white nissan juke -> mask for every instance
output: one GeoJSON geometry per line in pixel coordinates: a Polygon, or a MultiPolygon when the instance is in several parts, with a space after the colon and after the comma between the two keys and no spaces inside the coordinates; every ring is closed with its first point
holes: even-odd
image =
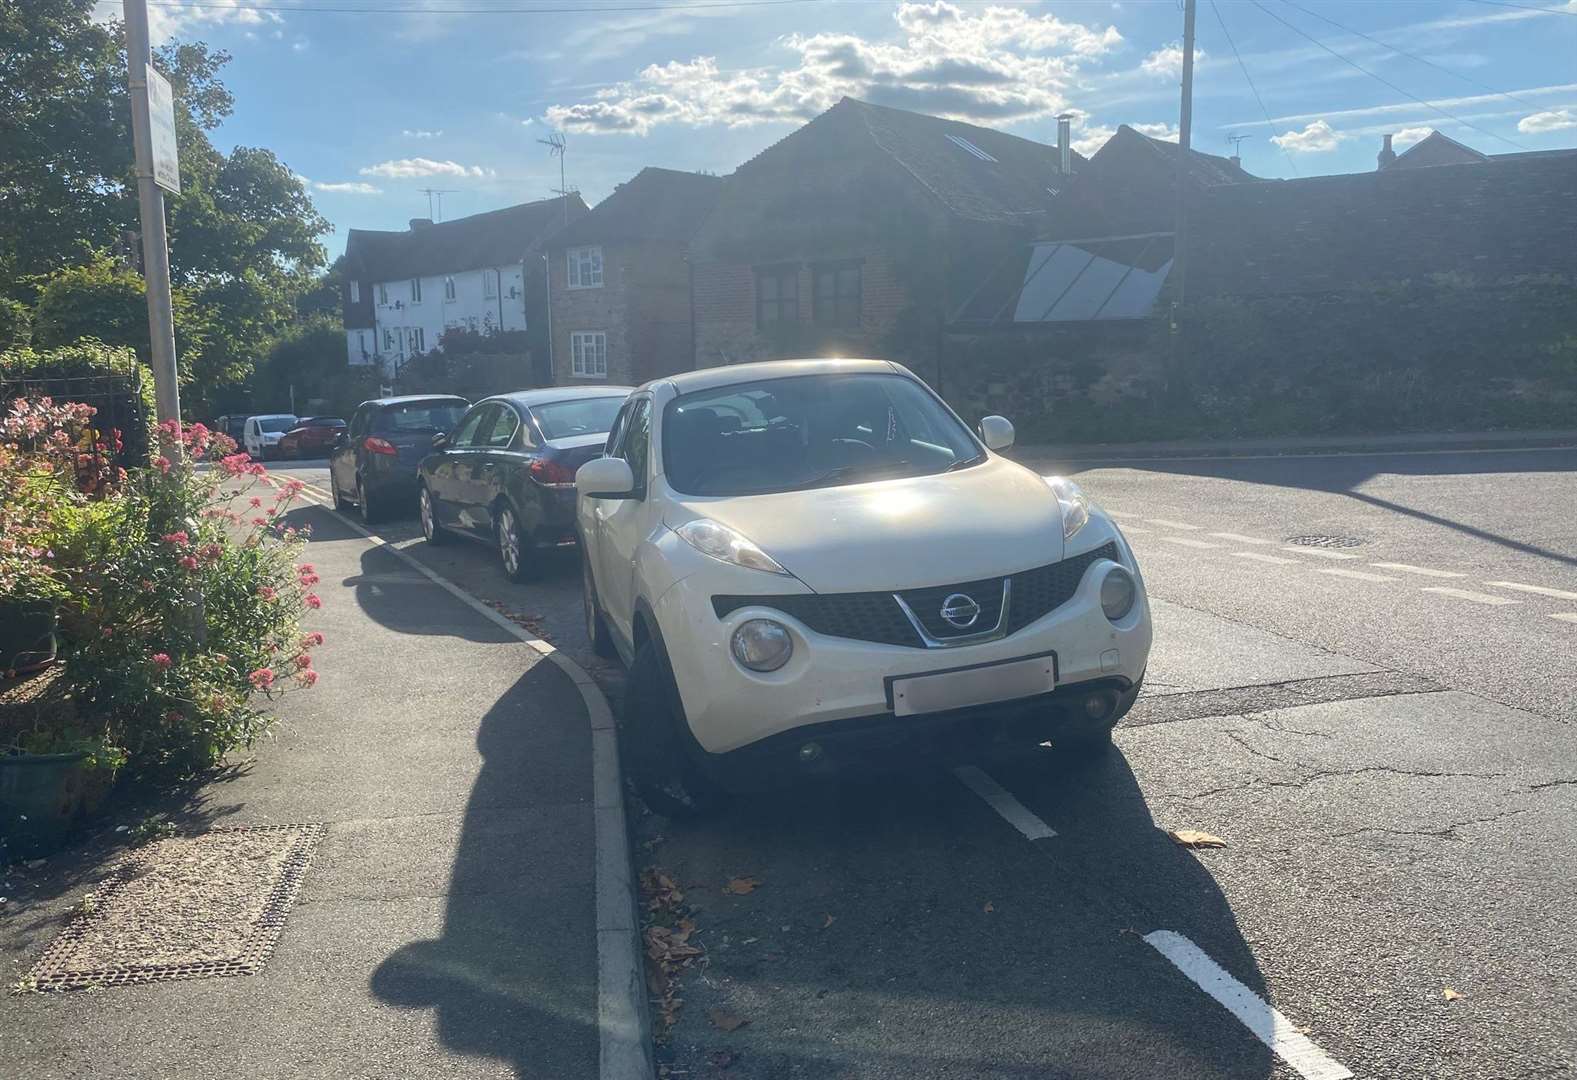
{"type": "Polygon", "coordinates": [[[1151,644],[1150,614],[1138,566],[1121,530],[1070,481],[1043,477],[996,454],[1014,441],[1010,422],[988,415],[975,434],[916,376],[895,363],[867,360],[808,360],[759,363],[700,370],[654,381],[633,392],[614,423],[604,455],[581,466],[576,477],[587,630],[599,654],[620,656],[631,670],[620,725],[628,773],[652,809],[676,815],[706,811],[727,794],[851,766],[889,765],[913,756],[961,760],[1005,747],[1051,744],[1054,751],[1099,751],[1138,694],[1151,644]]]}

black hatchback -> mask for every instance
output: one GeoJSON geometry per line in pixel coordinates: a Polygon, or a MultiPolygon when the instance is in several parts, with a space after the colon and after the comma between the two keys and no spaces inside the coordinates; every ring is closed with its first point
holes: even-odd
{"type": "Polygon", "coordinates": [[[610,427],[631,387],[596,386],[547,388],[495,396],[476,403],[448,435],[433,440],[433,452],[421,462],[418,497],[423,532],[428,542],[439,543],[453,533],[496,545],[506,573],[514,581],[526,580],[537,567],[532,551],[575,542],[575,472],[581,464],[602,453],[610,427]]]}
{"type": "Polygon", "coordinates": [[[373,523],[392,510],[413,507],[417,487],[418,467],[423,457],[431,452],[433,437],[452,430],[470,404],[466,398],[448,395],[390,397],[363,402],[354,413],[346,431],[338,436],[329,455],[330,486],[336,509],[346,509],[351,503],[359,507],[364,520],[373,523]]]}

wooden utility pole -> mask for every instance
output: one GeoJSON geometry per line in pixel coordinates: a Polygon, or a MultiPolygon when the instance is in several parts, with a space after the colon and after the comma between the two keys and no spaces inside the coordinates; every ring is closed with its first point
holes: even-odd
{"type": "Polygon", "coordinates": [[[1190,159],[1196,1],[1185,0],[1179,139],[1176,174],[1176,197],[1174,259],[1171,275],[1174,303],[1180,305],[1185,302],[1188,226],[1188,182],[1190,159]]]}

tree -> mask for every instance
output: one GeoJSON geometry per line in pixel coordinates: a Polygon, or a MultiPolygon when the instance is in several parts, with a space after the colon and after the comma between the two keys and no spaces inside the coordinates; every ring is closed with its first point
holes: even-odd
{"type": "Polygon", "coordinates": [[[358,403],[377,394],[381,371],[375,366],[352,366],[348,364],[344,331],[336,317],[320,314],[294,325],[282,334],[259,363],[252,384],[254,406],[259,409],[287,409],[293,396],[299,410],[348,416],[358,403]]]}
{"type": "Polygon", "coordinates": [[[26,306],[17,301],[0,297],[0,353],[15,347],[25,347],[31,342],[31,316],[26,306]]]}
{"type": "MultiPolygon", "coordinates": [[[[70,345],[84,338],[93,338],[112,346],[129,346],[145,364],[151,356],[145,286],[141,277],[104,256],[96,256],[93,261],[57,272],[46,279],[34,312],[33,342],[40,350],[70,345]]],[[[195,363],[203,352],[206,322],[187,294],[177,289],[172,296],[178,353],[187,360],[182,377],[190,381],[195,363]]]]}

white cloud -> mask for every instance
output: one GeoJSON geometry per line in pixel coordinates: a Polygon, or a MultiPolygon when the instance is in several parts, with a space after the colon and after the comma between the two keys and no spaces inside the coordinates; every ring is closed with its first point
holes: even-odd
{"type": "Polygon", "coordinates": [[[1428,136],[1434,129],[1428,126],[1409,126],[1394,132],[1393,147],[1404,148],[1420,141],[1428,136]]]}
{"type": "MultiPolygon", "coordinates": [[[[1151,75],[1166,77],[1173,80],[1181,80],[1183,56],[1181,44],[1174,42],[1154,51],[1144,58],[1140,65],[1141,70],[1151,75]]],[[[1195,48],[1195,64],[1199,64],[1206,55],[1203,50],[1195,48]]]]}
{"type": "Polygon", "coordinates": [[[405,129],[401,132],[404,137],[418,139],[432,139],[442,136],[443,130],[405,129]]]}
{"type": "Polygon", "coordinates": [[[1071,145],[1074,150],[1085,157],[1089,157],[1099,150],[1115,132],[1114,127],[1104,125],[1083,127],[1078,135],[1072,139],[1071,145]]]}
{"type": "Polygon", "coordinates": [[[1325,152],[1335,149],[1341,140],[1347,137],[1344,133],[1334,131],[1326,120],[1320,119],[1309,122],[1302,131],[1290,131],[1271,137],[1271,141],[1286,151],[1301,153],[1325,152]]]}
{"type": "Polygon", "coordinates": [[[369,183],[357,181],[346,182],[312,182],[311,186],[315,190],[328,193],[367,195],[381,195],[383,190],[369,183]]]}
{"type": "Polygon", "coordinates": [[[1154,122],[1152,123],[1135,123],[1130,125],[1133,129],[1142,134],[1158,139],[1168,141],[1179,141],[1179,132],[1177,126],[1162,122],[1154,122]]]}
{"type": "MultiPolygon", "coordinates": [[[[1417,113],[1421,108],[1417,103],[1404,102],[1391,104],[1317,113],[1295,114],[1275,117],[1268,121],[1264,119],[1244,120],[1222,126],[1224,128],[1276,125],[1320,119],[1351,118],[1417,113]]],[[[1504,102],[1504,96],[1498,93],[1432,100],[1435,106],[1457,112],[1461,107],[1487,104],[1498,105],[1504,102]]],[[[1518,98],[1552,95],[1566,95],[1577,91],[1577,82],[1521,89],[1516,92],[1518,98]]]]}
{"type": "Polygon", "coordinates": [[[493,170],[475,166],[466,166],[450,160],[440,161],[418,157],[388,161],[359,169],[360,175],[393,178],[406,178],[432,176],[450,176],[458,178],[485,178],[493,175],[493,170]]]}
{"type": "Polygon", "coordinates": [[[1553,110],[1535,113],[1522,118],[1518,123],[1518,131],[1525,134],[1531,134],[1577,128],[1577,108],[1560,108],[1553,110]]]}
{"type": "Polygon", "coordinates": [[[650,65],[633,78],[596,91],[589,100],[549,106],[544,117],[553,127],[582,132],[644,134],[662,123],[739,127],[768,122],[797,122],[820,113],[846,95],[893,106],[983,122],[1001,122],[1051,115],[1067,107],[1067,92],[1079,67],[1106,54],[1123,42],[1115,27],[1094,28],[1012,7],[963,8],[942,0],[929,3],[902,2],[895,9],[896,35],[882,41],[845,33],[792,34],[778,42],[798,57],[791,66],[723,70],[711,55],[650,65]]]}
{"type": "MultiPolygon", "coordinates": [[[[250,6],[251,0],[208,0],[203,7],[175,7],[151,6],[148,13],[150,38],[153,46],[164,44],[181,32],[201,24],[226,24],[251,25],[283,22],[281,16],[275,12],[250,6]]],[[[91,17],[98,22],[105,23],[123,18],[124,11],[121,0],[96,0],[91,17]]]]}

